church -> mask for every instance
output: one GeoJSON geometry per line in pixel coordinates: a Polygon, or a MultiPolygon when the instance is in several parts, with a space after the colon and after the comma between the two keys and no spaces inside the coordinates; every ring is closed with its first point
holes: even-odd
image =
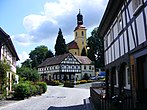
{"type": "Polygon", "coordinates": [[[91,60],[86,56],[82,56],[81,54],[84,48],[86,53],[87,52],[86,45],[86,33],[87,29],[86,28],[83,24],[83,17],[79,9],[79,12],[77,16],[77,25],[74,30],[74,40],[68,43],[67,46],[69,53],[64,53],[66,54],[56,56],[49,58],[48,58],[38,66],[38,71],[41,76],[41,79],[46,81],[47,80],[74,80],[75,78],[78,80],[79,80],[83,79],[85,75],[86,75],[90,76],[88,77],[95,76],[95,67],[91,60]]]}
{"type": "Polygon", "coordinates": [[[67,45],[69,52],[73,54],[74,55],[81,56],[82,51],[84,48],[87,53],[87,50],[86,45],[87,45],[86,41],[87,37],[86,39],[86,33],[87,29],[86,28],[83,24],[83,16],[80,11],[79,9],[79,14],[77,16],[77,25],[74,30],[74,40],[68,43],[67,45]]]}

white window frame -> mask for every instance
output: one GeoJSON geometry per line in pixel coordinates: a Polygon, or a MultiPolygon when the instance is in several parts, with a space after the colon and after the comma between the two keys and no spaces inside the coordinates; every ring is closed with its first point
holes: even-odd
{"type": "Polygon", "coordinates": [[[122,31],[123,27],[123,23],[121,13],[118,15],[117,23],[118,25],[118,33],[120,33],[122,31]]]}
{"type": "Polygon", "coordinates": [[[125,80],[126,78],[125,87],[123,88],[131,90],[130,89],[130,85],[128,80],[128,76],[130,76],[127,74],[131,74],[129,72],[129,68],[130,67],[126,66],[125,71],[125,80]]]}
{"type": "Polygon", "coordinates": [[[116,81],[116,85],[114,85],[114,87],[118,87],[118,73],[117,68],[115,73],[116,81]]]}

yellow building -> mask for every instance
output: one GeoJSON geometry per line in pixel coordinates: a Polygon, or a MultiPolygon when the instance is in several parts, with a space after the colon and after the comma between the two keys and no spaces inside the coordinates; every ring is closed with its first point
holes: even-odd
{"type": "Polygon", "coordinates": [[[83,24],[83,17],[81,13],[80,14],[80,10],[79,9],[79,14],[77,16],[77,26],[75,27],[74,34],[74,40],[67,44],[69,52],[73,54],[74,55],[76,55],[81,56],[81,54],[84,47],[87,53],[86,44],[87,46],[86,39],[86,35],[87,37],[86,33],[87,29],[86,28],[83,24]]]}

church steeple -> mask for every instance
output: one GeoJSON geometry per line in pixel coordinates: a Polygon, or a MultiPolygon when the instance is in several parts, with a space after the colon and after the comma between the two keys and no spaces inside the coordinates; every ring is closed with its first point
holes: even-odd
{"type": "Polygon", "coordinates": [[[79,10],[79,14],[77,16],[77,25],[83,25],[83,17],[80,11],[80,8],[79,10]]]}

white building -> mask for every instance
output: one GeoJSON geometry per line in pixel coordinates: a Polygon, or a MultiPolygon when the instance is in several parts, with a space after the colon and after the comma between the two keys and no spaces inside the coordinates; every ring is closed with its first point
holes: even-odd
{"type": "MultiPolygon", "coordinates": [[[[9,72],[7,72],[8,81],[7,86],[8,84],[7,92],[12,91],[12,83],[16,82],[15,81],[16,71],[16,61],[20,60],[19,59],[18,55],[17,54],[13,44],[9,35],[6,33],[4,31],[1,27],[0,29],[0,60],[4,60],[8,62],[7,63],[11,66],[11,71],[9,72]]],[[[0,76],[0,80],[2,77],[1,78],[2,74],[3,73],[0,73],[1,74],[0,76]]],[[[0,89],[2,86],[0,81],[0,83],[0,89]]]]}

